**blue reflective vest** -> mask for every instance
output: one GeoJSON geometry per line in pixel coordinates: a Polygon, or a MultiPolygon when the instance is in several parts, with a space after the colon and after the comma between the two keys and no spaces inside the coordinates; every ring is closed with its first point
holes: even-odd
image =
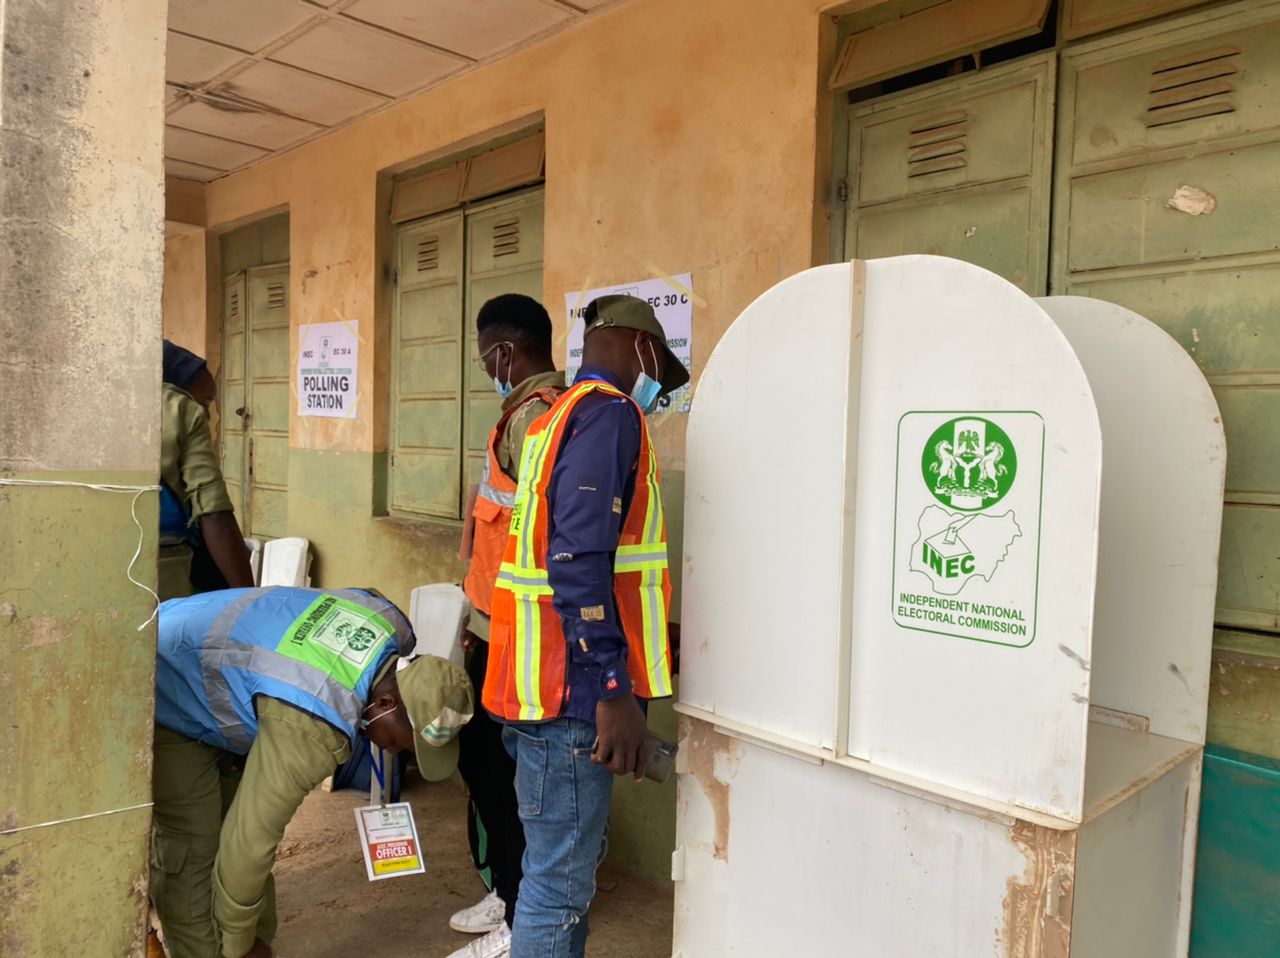
{"type": "Polygon", "coordinates": [[[247,754],[259,730],[253,700],[261,695],[277,698],[325,721],[347,735],[354,747],[360,720],[377,673],[392,655],[412,652],[415,641],[409,622],[396,606],[384,598],[362,590],[328,590],[274,587],[224,590],[168,600],[160,605],[156,689],[156,723],[189,737],[238,754],[247,754]]]}

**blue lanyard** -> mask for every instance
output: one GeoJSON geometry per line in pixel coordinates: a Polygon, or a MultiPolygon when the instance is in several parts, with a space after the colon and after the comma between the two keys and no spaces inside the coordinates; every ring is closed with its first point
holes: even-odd
{"type": "Polygon", "coordinates": [[[370,756],[370,764],[378,782],[381,793],[386,796],[385,776],[383,766],[384,763],[375,760],[375,753],[378,751],[371,741],[369,744],[370,756]]]}

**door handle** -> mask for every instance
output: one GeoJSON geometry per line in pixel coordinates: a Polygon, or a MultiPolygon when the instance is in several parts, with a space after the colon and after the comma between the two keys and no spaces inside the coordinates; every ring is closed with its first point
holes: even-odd
{"type": "Polygon", "coordinates": [[[250,414],[245,406],[241,406],[235,410],[235,414],[242,419],[243,422],[247,422],[250,418],[250,414]]]}

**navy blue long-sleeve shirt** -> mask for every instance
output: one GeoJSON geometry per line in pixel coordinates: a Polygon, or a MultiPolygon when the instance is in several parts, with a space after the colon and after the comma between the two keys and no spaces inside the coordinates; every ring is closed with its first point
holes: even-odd
{"type": "MultiPolygon", "coordinates": [[[[613,566],[622,524],[634,494],[641,439],[640,413],[632,402],[598,392],[581,399],[571,412],[549,484],[548,575],[556,609],[561,617],[569,654],[567,717],[594,721],[597,702],[632,691],[626,666],[627,644],[618,620],[613,591],[613,566]]],[[[626,394],[630,385],[619,382],[609,369],[594,365],[583,365],[574,382],[592,379],[604,381],[626,394]]]]}

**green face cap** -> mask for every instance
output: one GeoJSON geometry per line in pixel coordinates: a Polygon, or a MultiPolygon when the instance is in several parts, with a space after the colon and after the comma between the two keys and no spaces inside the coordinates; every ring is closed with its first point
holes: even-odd
{"type": "Polygon", "coordinates": [[[414,746],[418,767],[424,779],[431,781],[441,781],[448,778],[457,766],[459,750],[457,734],[470,720],[474,711],[474,692],[471,682],[464,671],[447,660],[431,655],[423,655],[404,664],[397,672],[397,685],[414,731],[414,746]]]}
{"type": "Polygon", "coordinates": [[[584,338],[597,329],[608,327],[632,329],[649,333],[654,339],[656,351],[665,357],[663,376],[660,380],[663,395],[668,394],[686,385],[690,380],[690,374],[682,362],[667,345],[665,333],[650,304],[638,298],[626,295],[606,295],[593,300],[597,307],[597,319],[584,330],[584,338]]]}

